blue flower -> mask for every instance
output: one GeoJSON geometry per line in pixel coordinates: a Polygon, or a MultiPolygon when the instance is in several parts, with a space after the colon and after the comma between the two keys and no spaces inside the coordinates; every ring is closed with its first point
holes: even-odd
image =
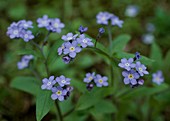
{"type": "Polygon", "coordinates": [[[99,12],[96,17],[97,19],[97,23],[100,24],[108,25],[109,21],[110,18],[114,16],[114,15],[107,12],[99,12]]]}
{"type": "Polygon", "coordinates": [[[155,25],[151,23],[147,23],[146,26],[146,28],[147,32],[151,32],[151,33],[155,31],[155,25]]]}
{"type": "Polygon", "coordinates": [[[88,27],[83,27],[81,24],[78,30],[80,33],[81,34],[85,33],[88,29],[88,27]]]}
{"type": "Polygon", "coordinates": [[[94,46],[94,45],[91,39],[90,38],[86,38],[84,34],[82,34],[78,37],[80,38],[77,38],[78,45],[79,44],[83,47],[81,48],[86,48],[88,46],[94,46]]]}
{"type": "Polygon", "coordinates": [[[100,28],[99,29],[99,34],[103,34],[105,31],[106,30],[102,27],[100,28]]]}
{"type": "Polygon", "coordinates": [[[38,27],[41,28],[45,27],[45,28],[49,26],[50,19],[49,19],[47,15],[45,15],[41,18],[39,18],[37,19],[38,27]]]}
{"type": "Polygon", "coordinates": [[[121,63],[119,63],[119,67],[126,69],[128,71],[132,70],[130,69],[133,68],[135,67],[135,64],[133,64],[133,60],[134,62],[133,58],[129,58],[128,61],[126,58],[122,58],[124,59],[121,59],[121,63]]]}
{"type": "Polygon", "coordinates": [[[125,78],[124,79],[124,83],[127,84],[136,85],[137,83],[137,79],[139,78],[139,74],[134,70],[133,69],[129,71],[123,71],[122,74],[125,78]]]}
{"type": "Polygon", "coordinates": [[[33,25],[32,27],[33,22],[32,21],[20,20],[19,23],[19,27],[26,29],[31,28],[33,28],[33,25]]]}
{"type": "Polygon", "coordinates": [[[95,79],[95,72],[91,73],[87,73],[85,78],[84,79],[85,84],[86,83],[90,83],[91,81],[95,79]]]}
{"type": "Polygon", "coordinates": [[[79,34],[73,35],[73,33],[68,33],[67,35],[63,35],[61,39],[65,41],[75,40],[78,35],[79,34]]]}
{"type": "Polygon", "coordinates": [[[64,55],[65,54],[70,54],[68,55],[72,58],[75,58],[76,54],[80,52],[81,50],[81,48],[79,47],[77,42],[75,41],[74,40],[71,44],[70,42],[65,43],[64,55]]]}
{"type": "Polygon", "coordinates": [[[143,43],[148,44],[152,44],[153,43],[155,38],[153,34],[147,33],[149,34],[144,34],[142,37],[142,39],[143,43]]]}
{"type": "Polygon", "coordinates": [[[30,40],[34,39],[34,36],[30,30],[26,31],[24,29],[21,33],[21,35],[20,35],[22,39],[26,42],[30,41],[30,40]]]}
{"type": "Polygon", "coordinates": [[[100,74],[97,74],[95,80],[94,78],[94,82],[95,82],[97,87],[108,86],[108,81],[107,83],[108,78],[105,76],[102,77],[100,74]]]}
{"type": "Polygon", "coordinates": [[[123,23],[125,23],[117,17],[115,16],[114,15],[111,19],[111,25],[114,25],[112,26],[116,25],[121,28],[123,23]]]}
{"type": "Polygon", "coordinates": [[[21,70],[28,67],[29,64],[28,61],[21,61],[17,63],[18,69],[21,70]]]}
{"type": "Polygon", "coordinates": [[[87,83],[86,87],[88,91],[91,91],[93,89],[94,85],[93,83],[87,83]]]}
{"type": "Polygon", "coordinates": [[[52,90],[53,94],[51,96],[52,99],[54,100],[58,99],[60,101],[64,101],[64,97],[66,96],[67,92],[68,91],[59,86],[55,87],[53,87],[52,90]]]}
{"type": "Polygon", "coordinates": [[[164,82],[164,78],[161,70],[157,71],[157,72],[152,74],[152,82],[157,83],[155,84],[159,85],[164,82]]]}
{"type": "Polygon", "coordinates": [[[140,76],[144,76],[144,74],[149,74],[148,70],[147,72],[146,70],[146,66],[142,64],[140,64],[142,63],[138,61],[137,63],[136,61],[136,67],[135,67],[138,72],[140,75],[140,76]]]}
{"type": "Polygon", "coordinates": [[[32,55],[24,55],[21,59],[21,61],[17,63],[18,69],[21,70],[28,67],[29,65],[30,60],[31,60],[35,57],[32,55]]]}
{"type": "Polygon", "coordinates": [[[72,58],[66,55],[67,56],[63,56],[62,59],[65,64],[71,63],[69,62],[73,59],[72,58]]]}
{"type": "Polygon", "coordinates": [[[7,34],[11,39],[18,38],[20,38],[22,28],[20,27],[19,27],[18,23],[14,22],[8,27],[7,34]]]}
{"type": "Polygon", "coordinates": [[[131,5],[127,6],[127,7],[125,11],[125,15],[129,17],[133,17],[137,16],[137,15],[139,12],[139,7],[135,5],[131,5]]]}
{"type": "Polygon", "coordinates": [[[141,57],[139,52],[137,52],[136,51],[134,60],[139,60],[141,57]]]}
{"type": "Polygon", "coordinates": [[[47,29],[48,30],[52,32],[62,33],[61,32],[62,28],[66,27],[65,26],[65,24],[61,23],[60,19],[58,18],[54,18],[56,19],[50,19],[49,24],[50,25],[46,27],[47,29]]]}
{"type": "Polygon", "coordinates": [[[43,84],[42,83],[41,89],[42,89],[45,90],[43,89],[51,90],[54,85],[56,84],[56,79],[55,81],[54,76],[50,76],[49,79],[45,78],[42,80],[43,84]]]}
{"type": "Polygon", "coordinates": [[[66,85],[70,85],[70,80],[72,79],[68,78],[64,77],[66,76],[61,75],[61,76],[56,78],[56,82],[58,82],[58,84],[62,87],[66,85]]]}
{"type": "Polygon", "coordinates": [[[61,55],[62,54],[65,47],[65,43],[63,43],[61,47],[58,48],[58,55],[61,55]]]}

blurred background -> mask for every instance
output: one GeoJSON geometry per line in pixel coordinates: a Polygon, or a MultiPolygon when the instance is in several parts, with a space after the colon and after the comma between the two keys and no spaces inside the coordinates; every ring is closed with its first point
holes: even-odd
{"type": "MultiPolygon", "coordinates": [[[[49,38],[51,45],[57,40],[61,38],[62,34],[64,34],[77,31],[80,25],[87,26],[88,28],[87,34],[95,38],[97,35],[98,29],[103,26],[96,23],[96,15],[102,11],[107,11],[114,14],[124,21],[123,28],[114,27],[112,28],[113,38],[123,33],[130,34],[132,38],[125,50],[132,53],[138,51],[149,58],[152,44],[154,41],[161,49],[163,58],[168,59],[166,62],[170,61],[167,57],[168,52],[170,48],[170,0],[0,0],[0,70],[0,121],[35,121],[35,99],[30,94],[19,91],[10,87],[11,80],[17,76],[26,75],[32,75],[28,69],[19,71],[16,64],[20,59],[19,51],[27,48],[31,48],[29,45],[21,40],[11,40],[6,35],[7,28],[12,22],[24,19],[33,21],[35,26],[37,18],[41,17],[45,14],[52,18],[60,18],[63,23],[65,23],[65,27],[61,34],[51,34],[49,38]]],[[[58,75],[63,73],[70,76],[74,75],[76,79],[80,82],[86,72],[91,71],[97,71],[104,75],[108,74],[107,65],[101,58],[88,51],[84,51],[76,58],[74,62],[69,65],[66,65],[62,63],[61,59],[59,59],[50,66],[51,74],[58,75]],[[82,74],[78,74],[81,70],[82,74]]],[[[148,121],[170,121],[170,93],[168,93],[169,98],[168,98],[162,102],[149,102],[155,106],[160,107],[152,110],[154,110],[152,114],[145,114],[151,117],[146,116],[148,121]]],[[[130,115],[122,112],[122,118],[118,119],[118,121],[124,120],[133,121],[141,121],[139,112],[134,112],[130,115]]],[[[163,62],[161,66],[164,73],[166,83],[170,84],[170,67],[162,67],[163,62]]],[[[108,45],[107,34],[106,32],[99,41],[105,45],[108,45]]],[[[49,113],[43,120],[51,120],[56,116],[52,113],[49,113]]],[[[91,117],[86,118],[77,119],[77,121],[84,120],[96,120],[91,117]]],[[[40,31],[46,33],[41,35],[40,39],[44,37],[47,32],[48,31],[42,30],[40,31]]],[[[41,72],[41,66],[37,70],[42,75],[46,72],[41,72]]],[[[33,30],[35,35],[38,30],[36,26],[33,30]]],[[[135,98],[131,103],[138,104],[135,98]]],[[[128,108],[128,104],[124,104],[124,108],[128,108]]],[[[124,86],[121,81],[120,84],[124,86]]]]}

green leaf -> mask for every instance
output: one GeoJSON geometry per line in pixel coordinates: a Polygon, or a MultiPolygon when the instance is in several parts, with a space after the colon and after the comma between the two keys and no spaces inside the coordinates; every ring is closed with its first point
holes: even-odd
{"type": "Polygon", "coordinates": [[[85,93],[80,97],[76,107],[76,110],[84,110],[93,106],[99,101],[103,98],[105,97],[113,94],[113,88],[109,87],[107,87],[100,89],[94,88],[89,92],[85,91],[87,92],[85,93]]]}
{"type": "MultiPolygon", "coordinates": [[[[135,55],[130,53],[123,52],[119,52],[115,54],[114,53],[113,58],[115,57],[119,59],[126,58],[134,58],[135,55]]],[[[144,56],[141,56],[141,57],[140,61],[146,65],[153,65],[151,64],[155,61],[144,56]]]]}
{"type": "Polygon", "coordinates": [[[99,113],[115,113],[117,110],[116,106],[114,104],[107,100],[99,100],[101,101],[97,101],[99,102],[94,105],[94,109],[99,113]]]}
{"type": "Polygon", "coordinates": [[[51,98],[51,92],[49,91],[40,90],[36,99],[36,117],[37,121],[41,121],[42,118],[49,112],[51,108],[54,104],[54,102],[51,98]]]}
{"type": "Polygon", "coordinates": [[[17,77],[13,79],[10,85],[11,87],[24,91],[34,95],[38,95],[37,94],[40,89],[40,85],[39,80],[35,79],[37,78],[32,77],[28,77],[20,76],[22,77],[17,77]]]}
{"type": "Polygon", "coordinates": [[[152,67],[155,68],[156,71],[157,69],[161,68],[162,62],[163,62],[161,49],[160,48],[156,43],[153,43],[151,47],[151,53],[150,58],[156,61],[152,64],[157,65],[152,67]]]}
{"type": "Polygon", "coordinates": [[[161,84],[161,85],[154,87],[150,88],[152,87],[141,87],[134,89],[129,90],[128,92],[123,95],[122,94],[119,98],[123,100],[126,100],[135,98],[139,96],[147,96],[162,92],[163,91],[167,89],[168,87],[168,85],[166,84],[161,84]]]}
{"type": "Polygon", "coordinates": [[[59,57],[58,53],[58,49],[62,44],[63,41],[61,40],[57,40],[52,46],[49,51],[47,58],[48,65],[49,64],[50,64],[54,62],[55,61],[57,61],[55,60],[59,57]]]}
{"type": "Polygon", "coordinates": [[[131,37],[130,35],[126,34],[121,34],[123,35],[119,35],[117,38],[116,37],[112,43],[112,52],[110,53],[114,54],[112,53],[123,51],[128,42],[130,41],[131,37]]]}
{"type": "Polygon", "coordinates": [[[99,99],[96,97],[95,96],[93,93],[89,92],[88,92],[84,94],[79,98],[76,108],[76,110],[83,110],[89,108],[98,102],[99,99]]]}

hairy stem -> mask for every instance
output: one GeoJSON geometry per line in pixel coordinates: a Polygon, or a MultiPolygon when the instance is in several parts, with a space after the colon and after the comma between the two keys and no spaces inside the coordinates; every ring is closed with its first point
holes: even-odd
{"type": "Polygon", "coordinates": [[[108,32],[109,44],[109,49],[111,53],[112,47],[112,35],[110,25],[107,26],[108,32]]]}
{"type": "Polygon", "coordinates": [[[63,121],[62,115],[61,112],[59,105],[57,101],[55,101],[55,105],[57,109],[58,113],[57,114],[58,121],[63,121]]]}

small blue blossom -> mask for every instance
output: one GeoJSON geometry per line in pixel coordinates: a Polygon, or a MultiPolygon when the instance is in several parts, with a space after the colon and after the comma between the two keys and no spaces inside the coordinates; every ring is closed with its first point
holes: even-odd
{"type": "Polygon", "coordinates": [[[139,60],[141,57],[139,52],[137,52],[136,51],[134,60],[139,60]]]}
{"type": "Polygon", "coordinates": [[[21,62],[20,60],[17,64],[18,69],[21,70],[28,67],[29,65],[30,60],[31,60],[35,57],[32,55],[24,55],[23,57],[22,55],[21,62]]]}
{"type": "Polygon", "coordinates": [[[41,89],[42,89],[45,90],[43,89],[51,90],[54,85],[55,83],[56,85],[56,79],[55,81],[54,76],[50,76],[49,79],[45,78],[42,80],[43,84],[42,83],[41,89]]]}
{"type": "Polygon", "coordinates": [[[70,54],[68,55],[72,58],[75,58],[76,54],[80,52],[81,50],[81,48],[79,47],[77,42],[75,41],[71,42],[73,43],[67,42],[65,45],[64,54],[70,54]]]}
{"type": "Polygon", "coordinates": [[[63,51],[65,47],[65,43],[63,43],[61,47],[58,48],[58,55],[64,54],[63,53],[63,51]]]}
{"type": "Polygon", "coordinates": [[[158,72],[152,74],[152,82],[156,83],[158,85],[162,84],[164,82],[164,78],[162,72],[163,71],[158,70],[160,71],[156,71],[158,72]]]}
{"type": "Polygon", "coordinates": [[[93,83],[87,83],[86,87],[88,91],[91,91],[93,89],[94,85],[93,83]]]}
{"type": "Polygon", "coordinates": [[[66,76],[61,75],[61,76],[56,78],[56,82],[58,82],[58,84],[62,87],[66,85],[70,85],[70,80],[72,79],[68,78],[64,77],[66,76]]]}
{"type": "Polygon", "coordinates": [[[150,34],[144,34],[142,37],[142,39],[143,43],[148,44],[152,44],[153,43],[155,38],[154,35],[149,33],[150,34]]]}
{"type": "Polygon", "coordinates": [[[58,99],[60,101],[64,101],[64,97],[66,96],[67,92],[68,91],[59,86],[55,87],[53,87],[52,90],[53,94],[51,96],[52,99],[54,100],[58,99]]]}
{"type": "Polygon", "coordinates": [[[18,69],[21,70],[28,67],[29,64],[28,61],[21,61],[17,63],[18,69]]]}
{"type": "Polygon", "coordinates": [[[85,33],[88,29],[88,27],[83,27],[81,24],[78,30],[80,33],[81,34],[85,33]]]}
{"type": "Polygon", "coordinates": [[[114,16],[114,15],[107,12],[99,12],[96,17],[97,19],[97,23],[100,24],[108,25],[109,21],[110,18],[114,16]]]}
{"type": "Polygon", "coordinates": [[[121,28],[123,23],[125,23],[123,21],[118,18],[118,17],[115,16],[111,18],[111,25],[115,26],[116,25],[121,28]]]}
{"type": "Polygon", "coordinates": [[[140,64],[142,63],[138,61],[137,63],[136,61],[136,67],[135,67],[138,72],[140,75],[140,76],[144,76],[144,74],[149,74],[148,70],[147,72],[146,70],[146,66],[142,64],[140,64]]]}
{"type": "Polygon", "coordinates": [[[133,68],[135,67],[135,64],[132,63],[134,62],[133,58],[129,58],[128,61],[126,58],[122,58],[124,59],[121,59],[121,63],[119,63],[119,67],[126,69],[128,71],[132,70],[130,69],[133,68]]]}
{"type": "Polygon", "coordinates": [[[20,27],[19,27],[18,23],[14,22],[8,27],[7,34],[11,39],[18,38],[20,38],[22,28],[20,27]]]}
{"type": "Polygon", "coordinates": [[[139,7],[135,5],[131,5],[127,6],[127,7],[125,11],[125,15],[129,17],[133,17],[137,16],[137,15],[139,12],[139,7]]]}
{"type": "Polygon", "coordinates": [[[139,79],[138,81],[138,85],[143,85],[144,84],[144,80],[143,79],[139,79]]]}
{"type": "Polygon", "coordinates": [[[26,31],[24,29],[21,33],[21,35],[20,35],[22,39],[26,42],[30,41],[30,40],[34,39],[34,36],[30,30],[26,31]]]}
{"type": "Polygon", "coordinates": [[[107,83],[108,78],[105,76],[102,77],[100,74],[97,74],[95,80],[94,78],[94,82],[95,82],[97,87],[108,86],[108,81],[107,83]]]}
{"type": "Polygon", "coordinates": [[[73,33],[68,33],[67,35],[63,35],[61,39],[65,41],[75,40],[78,35],[79,34],[73,35],[73,33]]]}
{"type": "Polygon", "coordinates": [[[38,26],[39,28],[48,27],[49,25],[50,20],[47,15],[45,15],[41,18],[38,18],[37,20],[38,26]]]}
{"type": "Polygon", "coordinates": [[[62,33],[61,32],[61,31],[65,26],[66,25],[62,23],[59,18],[54,18],[56,19],[50,19],[49,24],[50,25],[46,27],[47,29],[48,30],[52,32],[62,33]]]}
{"type": "Polygon", "coordinates": [[[76,39],[78,43],[79,44],[83,47],[81,48],[86,48],[88,46],[94,46],[94,45],[91,39],[90,38],[86,38],[84,34],[82,34],[79,36],[80,37],[76,39]]]}
{"type": "Polygon", "coordinates": [[[72,58],[68,56],[63,56],[62,59],[65,64],[69,64],[71,62],[72,58]]]}
{"type": "Polygon", "coordinates": [[[146,27],[147,32],[151,32],[151,33],[155,31],[155,27],[154,24],[150,23],[148,23],[147,22],[146,27]]]}
{"type": "Polygon", "coordinates": [[[22,61],[29,61],[33,59],[35,57],[32,55],[25,55],[22,57],[22,61]]]}
{"type": "Polygon", "coordinates": [[[100,29],[99,27],[99,33],[102,34],[105,32],[105,29],[101,27],[100,29]]]}
{"type": "Polygon", "coordinates": [[[134,70],[133,69],[129,71],[123,71],[122,74],[125,78],[124,79],[124,84],[128,84],[135,85],[137,84],[137,79],[139,78],[139,74],[134,70]]]}
{"type": "Polygon", "coordinates": [[[95,79],[95,72],[91,73],[87,73],[85,78],[84,79],[85,84],[86,83],[90,83],[91,81],[95,79]]]}
{"type": "Polygon", "coordinates": [[[19,27],[26,29],[31,28],[33,28],[33,25],[32,27],[33,22],[32,21],[20,20],[19,23],[19,27]]]}

